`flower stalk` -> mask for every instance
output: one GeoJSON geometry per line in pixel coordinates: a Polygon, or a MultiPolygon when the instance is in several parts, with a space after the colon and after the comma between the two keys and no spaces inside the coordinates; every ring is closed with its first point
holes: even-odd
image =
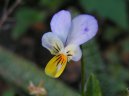
{"type": "Polygon", "coordinates": [[[85,65],[83,61],[83,57],[82,55],[81,64],[81,96],[85,96],[85,82],[86,78],[85,65]]]}

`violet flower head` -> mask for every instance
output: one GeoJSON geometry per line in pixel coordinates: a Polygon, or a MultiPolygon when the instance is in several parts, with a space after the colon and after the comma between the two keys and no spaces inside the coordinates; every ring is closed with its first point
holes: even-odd
{"type": "Polygon", "coordinates": [[[80,50],[80,45],[86,42],[95,36],[98,30],[98,25],[97,21],[93,16],[85,14],[80,15],[75,17],[71,20],[71,15],[69,11],[63,10],[57,13],[53,16],[50,24],[52,32],[48,32],[43,35],[42,40],[42,46],[49,50],[51,53],[51,54],[55,55],[48,63],[45,69],[45,73],[51,77],[55,78],[59,77],[64,70],[66,66],[67,62],[68,62],[71,60],[76,61],[80,60],[80,59],[82,55],[81,48],[80,50]]]}

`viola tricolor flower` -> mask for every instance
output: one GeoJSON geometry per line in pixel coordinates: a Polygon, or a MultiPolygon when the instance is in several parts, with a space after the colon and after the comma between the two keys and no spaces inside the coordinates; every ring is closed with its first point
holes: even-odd
{"type": "Polygon", "coordinates": [[[51,54],[55,55],[48,63],[45,69],[45,73],[51,77],[55,78],[59,77],[64,70],[66,66],[67,62],[68,62],[71,60],[76,61],[80,60],[80,59],[82,55],[81,48],[80,50],[80,45],[86,42],[92,38],[96,35],[98,29],[98,25],[97,21],[94,17],[90,15],[84,14],[77,16],[71,20],[71,15],[69,11],[63,10],[54,15],[50,23],[51,28],[52,32],[48,32],[43,35],[42,38],[42,46],[48,49],[51,53],[51,54]]]}

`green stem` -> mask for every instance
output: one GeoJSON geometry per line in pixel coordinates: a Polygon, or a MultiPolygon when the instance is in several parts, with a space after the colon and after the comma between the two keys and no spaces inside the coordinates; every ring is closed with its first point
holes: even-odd
{"type": "Polygon", "coordinates": [[[85,77],[86,79],[85,74],[85,65],[83,61],[83,57],[82,55],[81,64],[81,93],[82,95],[80,96],[85,96],[85,77]]]}

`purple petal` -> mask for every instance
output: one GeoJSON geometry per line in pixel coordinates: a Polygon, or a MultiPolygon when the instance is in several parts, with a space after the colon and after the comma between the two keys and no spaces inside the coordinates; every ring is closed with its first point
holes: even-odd
{"type": "Polygon", "coordinates": [[[54,15],[51,21],[51,24],[50,22],[52,32],[54,32],[62,41],[64,44],[66,41],[66,39],[68,35],[69,29],[70,31],[71,23],[71,16],[69,12],[70,11],[68,11],[63,10],[59,12],[54,15]]]}
{"type": "Polygon", "coordinates": [[[78,15],[80,16],[75,17],[72,22],[72,26],[71,33],[68,37],[67,44],[71,43],[75,44],[80,45],[86,42],[95,36],[98,30],[98,25],[97,21],[93,16],[89,15],[78,15]]]}

